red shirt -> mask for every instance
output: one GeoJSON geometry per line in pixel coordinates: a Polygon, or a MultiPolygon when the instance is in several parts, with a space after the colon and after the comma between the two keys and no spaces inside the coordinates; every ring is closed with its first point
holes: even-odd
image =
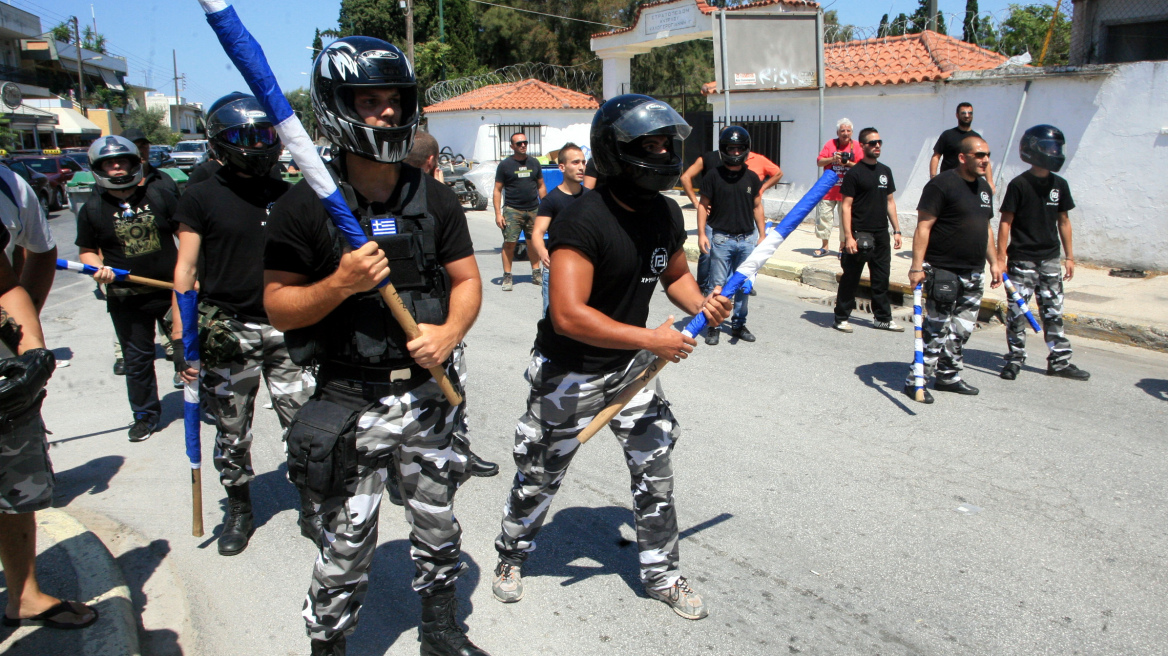
{"type": "Polygon", "coordinates": [[[761,183],[765,183],[770,178],[780,173],[781,169],[768,158],[752,151],[749,154],[745,163],[747,168],[753,172],[758,176],[761,183]]]}
{"type": "MultiPolygon", "coordinates": [[[[864,155],[862,148],[853,138],[845,149],[838,148],[838,139],[832,139],[825,143],[818,157],[823,158],[832,158],[837,151],[852,152],[852,163],[858,162],[863,159],[864,155]]],[[[824,200],[837,201],[842,201],[842,196],[840,192],[840,185],[849,168],[841,164],[836,165],[829,164],[823,167],[825,171],[829,168],[834,168],[839,177],[835,186],[825,195],[824,200]]]]}

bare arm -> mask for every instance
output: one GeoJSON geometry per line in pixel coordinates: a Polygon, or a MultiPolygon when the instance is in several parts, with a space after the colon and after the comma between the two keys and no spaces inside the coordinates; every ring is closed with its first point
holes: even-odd
{"type": "Polygon", "coordinates": [[[992,161],[987,161],[987,165],[985,177],[990,187],[992,195],[996,195],[996,190],[994,182],[993,169],[992,161]]]}
{"type": "Polygon", "coordinates": [[[893,240],[893,247],[899,250],[902,246],[902,238],[897,211],[896,204],[893,196],[890,192],[887,196],[887,208],[888,216],[894,231],[893,240]]]}
{"type": "Polygon", "coordinates": [[[497,226],[502,230],[505,226],[502,211],[502,195],[503,183],[498,181],[494,182],[493,195],[493,205],[495,209],[496,221],[497,226]]]}
{"type": "MultiPolygon", "coordinates": [[[[177,231],[179,241],[174,278],[174,291],[180,294],[194,289],[197,278],[197,265],[199,253],[201,249],[201,235],[180,222],[177,231]]],[[[181,341],[183,325],[176,295],[172,303],[172,340],[181,341]]]]}
{"type": "Polygon", "coordinates": [[[57,252],[57,247],[55,246],[49,250],[41,253],[36,253],[25,249],[25,260],[20,277],[20,284],[28,293],[38,312],[42,309],[55,277],[57,252]]]}
{"type": "Polygon", "coordinates": [[[991,288],[996,288],[1002,284],[1002,276],[1003,270],[998,260],[992,224],[987,227],[988,237],[986,253],[986,260],[990,266],[991,276],[991,288]]]}
{"type": "Polygon", "coordinates": [[[17,349],[18,355],[30,349],[45,347],[43,334],[38,315],[38,311],[27,291],[20,284],[16,275],[3,251],[0,251],[0,290],[4,290],[0,295],[0,305],[21,328],[21,339],[17,349]]]}
{"type": "Polygon", "coordinates": [[[688,314],[695,315],[700,312],[705,314],[710,326],[717,326],[729,316],[733,309],[733,301],[719,294],[721,287],[716,288],[709,297],[703,296],[691,272],[683,250],[679,250],[671,257],[666,269],[662,272],[660,280],[667,295],[673,304],[688,314]]]}
{"type": "Polygon", "coordinates": [[[115,277],[111,270],[104,265],[103,257],[99,250],[95,249],[79,247],[79,260],[84,264],[96,267],[98,270],[93,276],[94,280],[100,283],[107,284],[114,281],[115,277]]]}
{"type": "Polygon", "coordinates": [[[1010,240],[1012,225],[1014,218],[1014,213],[1002,211],[998,230],[997,249],[997,256],[999,260],[1004,263],[1008,261],[1007,251],[1010,240]]]}
{"type": "Polygon", "coordinates": [[[686,195],[694,206],[697,207],[699,202],[693,184],[694,178],[700,175],[704,169],[704,163],[702,158],[698,158],[693,164],[682,173],[680,180],[686,195]]]}
{"type": "Polygon", "coordinates": [[[1064,253],[1065,265],[1065,271],[1064,280],[1070,280],[1074,277],[1075,261],[1072,238],[1072,229],[1069,217],[1067,212],[1059,212],[1058,228],[1064,253]]]}
{"type": "Polygon", "coordinates": [[[544,237],[550,225],[551,217],[544,215],[537,215],[534,221],[531,239],[528,242],[529,247],[534,249],[539,257],[542,266],[550,266],[550,255],[547,250],[544,237]]]}
{"type": "Polygon", "coordinates": [[[758,239],[757,243],[761,243],[765,238],[765,217],[761,195],[761,193],[754,197],[754,216],[756,225],[756,229],[758,233],[758,239]]]}
{"type": "Polygon", "coordinates": [[[924,260],[932,227],[936,220],[936,216],[918,210],[918,219],[913,239],[913,258],[910,266],[909,277],[910,284],[914,287],[924,281],[925,275],[923,270],[924,260]]]}
{"type": "Polygon", "coordinates": [[[538,187],[538,198],[543,199],[547,194],[545,182],[542,176],[539,178],[538,187]]]}
{"type": "Polygon", "coordinates": [[[841,236],[843,240],[843,250],[850,254],[855,254],[858,250],[858,245],[854,237],[852,229],[852,210],[854,199],[853,197],[844,195],[841,205],[841,236]]]}
{"type": "Polygon", "coordinates": [[[768,178],[762,185],[760,189],[760,195],[778,183],[784,175],[780,167],[778,173],[768,178]]]}
{"type": "Polygon", "coordinates": [[[940,162],[942,158],[941,154],[935,152],[930,159],[929,169],[929,173],[930,179],[934,177],[938,174],[938,170],[940,162]]]}
{"type": "Polygon", "coordinates": [[[351,295],[372,289],[390,273],[385,255],[371,240],[357,250],[344,253],[337,270],[321,280],[310,283],[307,277],[301,274],[271,270],[264,270],[264,305],[272,326],[282,331],[314,325],[320,321],[351,295]]]}
{"type": "Polygon", "coordinates": [[[420,366],[427,368],[441,365],[448,358],[455,347],[464,339],[477,317],[481,306],[482,294],[481,278],[474,255],[469,256],[444,264],[451,281],[449,310],[446,321],[442,325],[428,324],[418,324],[422,335],[406,343],[411,355],[420,366]]]}
{"type": "Polygon", "coordinates": [[[702,254],[709,254],[711,246],[709,240],[706,235],[706,229],[709,211],[710,211],[710,200],[708,196],[702,194],[700,201],[697,205],[699,248],[702,254]]]}

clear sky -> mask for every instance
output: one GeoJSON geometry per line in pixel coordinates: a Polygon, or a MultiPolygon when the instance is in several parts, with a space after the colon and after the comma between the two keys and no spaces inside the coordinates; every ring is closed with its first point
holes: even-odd
{"type": "MultiPolygon", "coordinates": [[[[209,103],[231,91],[247,89],[215,38],[196,0],[0,0],[41,17],[44,31],[75,15],[85,24],[91,25],[95,13],[98,32],[106,36],[110,53],[128,57],[129,83],[148,86],[174,94],[172,49],[176,51],[179,75],[186,74],[187,88],[180,93],[189,101],[209,103]]],[[[265,51],[282,88],[288,90],[307,85],[310,66],[310,47],[315,28],[335,28],[341,0],[235,0],[232,4],[265,51]]],[[[838,11],[841,22],[875,28],[882,14],[912,13],[918,5],[918,0],[825,0],[825,9],[838,11]]],[[[951,20],[948,15],[959,16],[965,11],[965,0],[938,0],[939,10],[947,15],[951,32],[960,37],[960,20],[951,20]]],[[[1008,0],[979,0],[980,11],[1004,15],[1008,0]]]]}

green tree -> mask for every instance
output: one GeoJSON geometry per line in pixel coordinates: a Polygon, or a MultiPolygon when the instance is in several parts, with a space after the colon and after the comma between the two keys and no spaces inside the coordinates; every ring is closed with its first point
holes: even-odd
{"type": "Polygon", "coordinates": [[[9,151],[15,149],[17,142],[17,134],[10,129],[11,120],[0,118],[0,149],[9,151]]]}
{"type": "Polygon", "coordinates": [[[840,25],[837,10],[829,10],[824,13],[824,42],[831,43],[849,41],[853,39],[854,29],[854,25],[840,25]]]}
{"type": "Polygon", "coordinates": [[[74,41],[73,31],[71,25],[67,22],[63,21],[52,28],[50,31],[52,38],[57,41],[69,43],[73,43],[74,41]]]}
{"type": "Polygon", "coordinates": [[[127,103],[127,98],[125,92],[121,92],[102,86],[97,88],[88,98],[91,102],[95,100],[99,104],[103,107],[109,109],[113,109],[125,107],[127,103]]]}
{"type": "Polygon", "coordinates": [[[968,43],[978,43],[980,21],[979,14],[978,0],[967,0],[963,25],[963,36],[962,40],[968,43]]]}
{"type": "Polygon", "coordinates": [[[889,16],[886,12],[885,14],[883,14],[879,24],[877,35],[879,37],[884,37],[889,36],[889,16]]]}
{"type": "Polygon", "coordinates": [[[82,32],[82,47],[86,49],[104,54],[106,53],[106,37],[96,32],[89,26],[85,26],[82,32]]]}
{"type": "Polygon", "coordinates": [[[715,80],[714,54],[709,42],[700,40],[680,43],[654,49],[647,53],[636,56],[632,61],[631,74],[632,91],[656,97],[686,95],[684,107],[680,97],[671,98],[673,106],[680,111],[703,111],[707,103],[700,93],[701,84],[715,80]]]}
{"type": "Polygon", "coordinates": [[[1013,56],[1029,52],[1036,64],[1041,55],[1046,35],[1054,18],[1054,27],[1044,65],[1065,65],[1069,61],[1071,22],[1065,14],[1061,13],[1055,19],[1053,5],[1021,5],[1011,4],[1009,17],[1002,23],[998,51],[1007,56],[1013,56]]]}
{"type": "Polygon", "coordinates": [[[161,108],[149,109],[143,107],[133,109],[126,113],[121,120],[123,128],[127,129],[132,127],[140,129],[152,143],[173,145],[181,139],[181,135],[176,132],[172,132],[167,124],[167,110],[161,108]]]}
{"type": "Polygon", "coordinates": [[[311,57],[313,61],[323,48],[323,44],[321,36],[321,30],[316,27],[312,45],[311,57]]]}

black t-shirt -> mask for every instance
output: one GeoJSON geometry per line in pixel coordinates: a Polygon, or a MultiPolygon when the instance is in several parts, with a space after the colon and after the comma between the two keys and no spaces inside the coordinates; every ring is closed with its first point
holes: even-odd
{"type": "Polygon", "coordinates": [[[942,159],[939,166],[938,173],[946,171],[957,167],[961,141],[965,138],[971,136],[982,136],[975,130],[963,131],[955,127],[942,132],[934,146],[933,150],[934,154],[942,154],[942,159]]]}
{"type": "Polygon", "coordinates": [[[191,171],[188,178],[188,188],[196,184],[212,178],[222,167],[220,163],[213,159],[209,159],[191,171]]]}
{"type": "MultiPolygon", "coordinates": [[[[176,264],[177,248],[174,239],[176,225],[174,221],[175,203],[173,196],[160,192],[148,193],[147,187],[139,186],[127,200],[119,199],[107,192],[101,194],[98,199],[86,202],[78,211],[76,242],[77,247],[100,250],[105,266],[130,270],[134,275],[165,281],[172,281],[176,264]]],[[[113,282],[110,287],[145,291],[141,286],[126,282],[113,282]]]]}
{"type": "Polygon", "coordinates": [[[1060,213],[1071,211],[1075,206],[1066,180],[1053,173],[1043,178],[1026,171],[1009,182],[1000,210],[1014,214],[1007,253],[1009,257],[1027,260],[1044,260],[1058,257],[1061,252],[1061,242],[1058,227],[1060,213]]]}
{"type": "MultiPolygon", "coordinates": [[[[630,212],[618,206],[604,186],[600,185],[593,193],[586,194],[563,211],[552,223],[549,252],[564,247],[575,248],[593,264],[594,270],[591,292],[586,304],[621,323],[642,327],[646,325],[650,301],[660,276],[675,253],[683,247],[686,237],[681,210],[673,200],[662,196],[654,200],[648,210],[630,212]]],[[[621,369],[637,354],[636,350],[609,349],[590,345],[556,333],[550,317],[546,316],[539,322],[535,348],[556,365],[581,373],[602,373],[621,369]]]]}
{"type": "Polygon", "coordinates": [[[585,172],[586,177],[598,178],[599,174],[595,164],[595,160],[590,157],[586,163],[585,172]]]}
{"type": "Polygon", "coordinates": [[[539,161],[533,157],[529,156],[521,162],[513,157],[509,157],[500,162],[496,171],[495,181],[503,183],[504,199],[505,206],[524,211],[535,210],[539,205],[540,199],[538,193],[539,183],[542,178],[542,170],[539,161]]]}
{"type": "Polygon", "coordinates": [[[992,196],[988,182],[980,176],[973,182],[967,182],[955,169],[936,176],[924,186],[917,209],[937,217],[931,230],[925,261],[936,267],[959,270],[984,270],[988,239],[989,223],[993,216],[992,196]]]}
{"type": "Polygon", "coordinates": [[[734,172],[723,165],[711,170],[703,179],[701,195],[710,199],[711,210],[706,223],[716,231],[737,235],[749,234],[757,229],[754,218],[754,201],[758,195],[761,184],[757,175],[744,166],[734,172]]]}
{"type": "Polygon", "coordinates": [[[169,175],[150,165],[149,171],[145,176],[145,186],[155,185],[161,190],[171,194],[177,199],[180,195],[176,182],[169,175]]]}
{"type": "Polygon", "coordinates": [[[703,177],[716,169],[722,165],[721,154],[717,149],[706,153],[701,156],[703,164],[703,177]]]}
{"type": "Polygon", "coordinates": [[[573,195],[564,192],[557,186],[548,192],[544,198],[540,203],[536,216],[548,216],[553,220],[566,208],[590,190],[582,187],[580,193],[573,195]]]}
{"type": "Polygon", "coordinates": [[[858,231],[877,232],[886,231],[889,223],[887,201],[888,195],[896,191],[892,173],[889,167],[879,162],[873,165],[861,161],[848,171],[841,184],[841,195],[853,198],[851,214],[852,218],[851,223],[853,232],[858,231]]]}
{"type": "MultiPolygon", "coordinates": [[[[305,275],[311,283],[333,274],[338,265],[328,213],[307,182],[303,179],[276,203],[269,219],[263,269],[305,275]]],[[[455,193],[447,186],[430,179],[425,182],[427,209],[436,221],[436,249],[439,262],[444,264],[473,255],[474,250],[464,212],[455,193]]],[[[357,201],[374,216],[387,213],[400,214],[402,202],[400,183],[386,203],[370,203],[358,194],[357,201]]],[[[412,167],[402,164],[402,177],[412,167]]],[[[416,170],[408,175],[420,175],[416,170]]]]}
{"type": "Polygon", "coordinates": [[[287,183],[266,177],[245,179],[221,170],[203,183],[189,188],[180,201],[176,220],[202,236],[199,271],[200,299],[248,321],[268,322],[263,305],[263,262],[261,256],[265,242],[265,229],[271,207],[290,187],[287,183]]]}

